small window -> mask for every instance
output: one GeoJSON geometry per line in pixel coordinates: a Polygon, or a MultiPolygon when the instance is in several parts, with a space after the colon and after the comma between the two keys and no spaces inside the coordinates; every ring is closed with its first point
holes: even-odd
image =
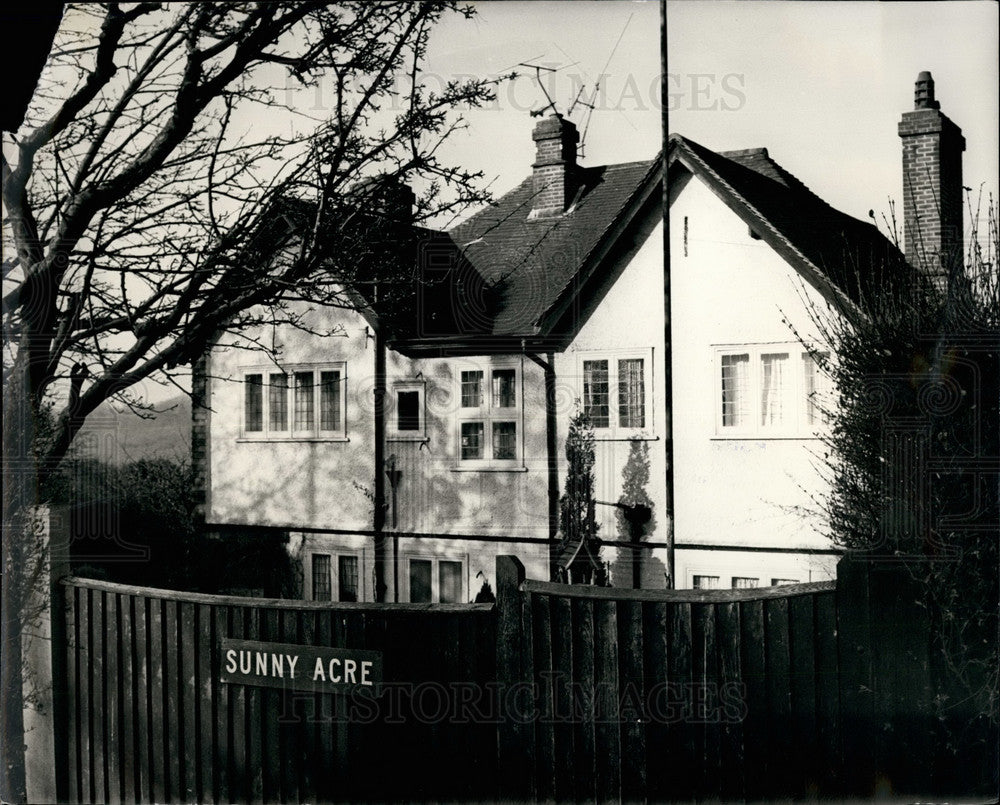
{"type": "Polygon", "coordinates": [[[483,371],[461,371],[461,407],[466,408],[477,408],[481,407],[482,399],[482,385],[483,371]]]}
{"type": "Polygon", "coordinates": [[[515,460],[517,456],[517,427],[515,422],[493,422],[493,457],[498,460],[515,460]]]}
{"type": "Polygon", "coordinates": [[[796,579],[784,578],[771,578],[771,586],[782,586],[794,584],[798,584],[800,582],[796,579]]]}
{"type": "Polygon", "coordinates": [[[782,353],[769,353],[761,355],[761,390],[760,423],[763,428],[780,427],[790,423],[787,398],[791,383],[788,371],[789,355],[786,351],[782,353]]]}
{"type": "Polygon", "coordinates": [[[719,587],[720,577],[718,576],[700,575],[693,575],[693,589],[715,589],[719,587]]]}
{"type": "Polygon", "coordinates": [[[584,360],[583,365],[583,410],[593,428],[607,428],[610,424],[610,413],[608,365],[608,360],[584,360]]]}
{"type": "Polygon", "coordinates": [[[757,588],[759,585],[759,578],[753,577],[732,577],[732,589],[744,589],[757,588]]]}
{"type": "Polygon", "coordinates": [[[517,369],[501,367],[488,370],[465,370],[460,372],[460,407],[457,413],[459,446],[458,451],[459,461],[470,469],[491,469],[490,464],[496,462],[500,468],[509,467],[519,459],[521,449],[518,419],[521,402],[517,369]]]}
{"type": "Polygon", "coordinates": [[[245,431],[250,432],[263,432],[263,374],[247,374],[244,379],[245,387],[245,431]]]}
{"type": "Polygon", "coordinates": [[[494,370],[492,374],[493,393],[492,404],[494,408],[516,408],[516,387],[515,372],[512,368],[502,370],[494,370]]]}
{"type": "Polygon", "coordinates": [[[483,422],[464,422],[461,426],[461,454],[462,460],[474,460],[483,458],[483,422]]]}
{"type": "Polygon", "coordinates": [[[394,382],[391,399],[392,407],[387,416],[387,437],[395,441],[422,441],[426,435],[424,396],[424,383],[422,380],[394,382]]]}
{"type": "Polygon", "coordinates": [[[320,430],[326,432],[342,432],[343,428],[341,420],[342,413],[341,390],[341,372],[332,370],[320,372],[320,430]]]}
{"type": "Polygon", "coordinates": [[[313,371],[294,372],[294,430],[299,431],[311,431],[314,426],[314,404],[313,371]]]}
{"type": "Polygon", "coordinates": [[[401,432],[414,432],[420,430],[419,391],[397,391],[396,400],[397,422],[397,430],[401,432]]]}
{"type": "Polygon", "coordinates": [[[722,423],[724,427],[741,427],[748,425],[749,415],[749,353],[722,355],[722,423]]]}
{"type": "Polygon", "coordinates": [[[640,431],[652,431],[652,402],[650,370],[652,350],[644,350],[639,354],[614,355],[608,358],[600,357],[607,352],[583,353],[579,365],[581,376],[581,403],[583,412],[596,432],[597,439],[621,439],[641,436],[640,431]]]}
{"type": "Polygon", "coordinates": [[[288,376],[284,373],[270,373],[269,378],[268,401],[270,415],[269,422],[269,429],[273,432],[282,432],[288,430],[287,406],[288,395],[288,376]]]}
{"type": "Polygon", "coordinates": [[[439,564],[439,603],[461,603],[461,588],[462,562],[440,560],[439,564]]]}
{"type": "Polygon", "coordinates": [[[461,603],[464,599],[464,562],[458,559],[418,558],[409,558],[407,568],[409,602],[414,603],[461,603]]]}
{"type": "Polygon", "coordinates": [[[409,598],[411,603],[430,603],[432,599],[432,560],[411,559],[409,563],[409,598]]]}
{"type": "Polygon", "coordinates": [[[358,595],[358,557],[349,555],[340,555],[338,559],[338,599],[343,602],[355,602],[359,600],[358,595]]]}
{"type": "Polygon", "coordinates": [[[829,358],[829,353],[818,353],[802,352],[802,365],[805,389],[806,403],[806,426],[811,427],[827,423],[826,411],[828,411],[829,377],[816,360],[825,361],[829,358]]]}
{"type": "Polygon", "coordinates": [[[320,601],[331,601],[331,557],[327,554],[312,554],[312,582],[313,600],[320,601]]]}
{"type": "Polygon", "coordinates": [[[645,389],[643,359],[624,359],[618,361],[618,388],[619,426],[623,428],[645,428],[645,389]]]}

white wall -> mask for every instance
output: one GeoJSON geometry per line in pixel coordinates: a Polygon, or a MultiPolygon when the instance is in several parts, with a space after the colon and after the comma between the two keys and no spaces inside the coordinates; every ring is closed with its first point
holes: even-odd
{"type": "Polygon", "coordinates": [[[310,317],[310,326],[319,331],[336,329],[339,334],[322,339],[288,327],[262,328],[255,334],[281,350],[282,365],[311,364],[346,361],[347,441],[268,441],[244,437],[241,431],[244,400],[240,371],[247,367],[266,367],[269,361],[260,353],[221,344],[213,350],[209,360],[211,489],[208,497],[206,519],[209,524],[236,524],[351,529],[370,529],[372,525],[371,503],[357,485],[372,490],[374,475],[374,421],[373,417],[374,343],[366,334],[366,322],[359,314],[345,310],[315,309],[310,317]]]}
{"type": "MultiPolygon", "coordinates": [[[[667,526],[665,490],[666,462],[665,421],[663,255],[663,225],[661,221],[655,225],[634,253],[601,303],[586,320],[566,352],[556,355],[559,425],[558,448],[560,484],[565,482],[565,439],[570,419],[583,392],[582,363],[584,359],[608,359],[610,363],[621,357],[644,357],[645,384],[651,385],[651,408],[647,409],[647,425],[641,437],[648,449],[649,469],[648,493],[653,501],[654,520],[643,541],[663,542],[667,526]]],[[[631,444],[626,434],[595,429],[595,477],[597,499],[606,502],[617,502],[622,492],[622,473],[630,454],[631,444]]],[[[604,560],[612,562],[612,578],[615,586],[631,587],[631,551],[604,547],[604,560]]],[[[642,571],[643,586],[664,588],[664,555],[647,552],[642,571]]],[[[596,506],[600,538],[628,541],[629,533],[619,533],[614,507],[596,506]]],[[[617,389],[611,388],[612,416],[617,389]]]]}
{"type": "MultiPolygon", "coordinates": [[[[422,442],[388,437],[385,453],[400,473],[394,510],[387,511],[387,529],[406,533],[527,537],[545,539],[549,534],[544,371],[530,357],[521,355],[412,359],[391,351],[387,354],[387,422],[392,427],[396,383],[422,383],[427,436],[422,442]],[[457,416],[460,371],[469,368],[488,370],[493,366],[516,367],[520,379],[521,413],[518,426],[522,455],[517,467],[471,471],[460,464],[457,416]]],[[[371,503],[361,487],[371,491],[375,472],[372,391],[374,384],[374,348],[361,315],[349,311],[314,309],[309,318],[314,330],[338,329],[339,335],[323,338],[284,328],[262,329],[254,335],[280,347],[284,366],[347,361],[347,441],[270,441],[248,438],[241,431],[243,401],[242,370],[267,364],[260,354],[221,344],[210,358],[210,489],[207,511],[207,523],[347,530],[372,528],[371,503]]],[[[650,479],[647,490],[654,502],[655,528],[645,539],[661,541],[666,525],[664,490],[665,469],[663,340],[664,336],[662,222],[623,259],[618,279],[596,310],[588,315],[567,353],[555,355],[557,386],[557,446],[560,495],[565,478],[565,440],[569,420],[582,393],[581,357],[643,356],[651,406],[643,441],[649,447],[650,479]]],[[[517,553],[533,578],[548,578],[548,546],[457,539],[435,540],[401,537],[400,554],[460,552],[466,561],[472,595],[486,577],[492,585],[496,554],[517,553]]],[[[596,480],[599,499],[615,503],[621,494],[622,473],[632,445],[618,433],[618,440],[597,442],[596,480]]],[[[362,547],[353,537],[309,534],[292,549],[303,552],[371,551],[371,538],[362,547]]],[[[624,551],[620,560],[612,547],[604,550],[618,586],[631,586],[631,551],[624,551]]],[[[645,585],[664,587],[665,556],[661,550],[643,564],[645,585]]],[[[618,532],[614,507],[598,506],[600,533],[605,539],[629,539],[618,532]]]]}
{"type": "MultiPolygon", "coordinates": [[[[821,520],[802,511],[815,508],[809,493],[823,493],[824,485],[815,469],[813,453],[822,449],[817,438],[718,438],[715,417],[721,400],[714,345],[797,342],[789,324],[808,340],[818,336],[803,299],[824,306],[823,298],[761,240],[752,239],[746,225],[698,179],[692,179],[671,204],[671,261],[676,543],[785,547],[830,547],[817,530],[821,520]]],[[[687,552],[677,552],[677,576],[681,584],[689,572],[687,552]]],[[[780,576],[781,560],[772,557],[776,576],[780,576]]],[[[766,563],[759,553],[753,562],[766,563]]]]}

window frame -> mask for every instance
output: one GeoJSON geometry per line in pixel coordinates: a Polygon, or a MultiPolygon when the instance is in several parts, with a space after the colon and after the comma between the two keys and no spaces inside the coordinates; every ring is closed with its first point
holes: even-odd
{"type": "Polygon", "coordinates": [[[461,363],[457,365],[454,381],[457,402],[454,429],[455,459],[453,471],[525,471],[523,460],[524,452],[524,408],[523,367],[514,359],[484,364],[461,363]],[[494,458],[494,426],[503,423],[512,423],[515,429],[514,440],[514,456],[510,458],[494,458]],[[463,424],[482,423],[482,456],[475,458],[462,458],[463,424]],[[499,372],[511,372],[513,377],[513,406],[494,405],[494,374],[499,372]],[[469,372],[481,372],[481,382],[478,407],[463,407],[463,374],[469,372]]]}
{"type": "Polygon", "coordinates": [[[318,548],[309,551],[308,579],[310,584],[308,600],[329,603],[341,603],[340,592],[340,561],[342,557],[355,559],[358,571],[357,582],[357,602],[364,602],[364,561],[363,552],[347,550],[324,549],[318,548]],[[316,556],[322,556],[329,559],[329,585],[330,599],[316,599],[315,590],[314,561],[316,556]]]}
{"type": "Polygon", "coordinates": [[[393,382],[392,387],[392,407],[389,413],[386,431],[387,440],[396,442],[425,441],[427,437],[426,383],[422,380],[405,380],[393,382]],[[402,392],[416,392],[418,396],[418,430],[399,430],[399,404],[398,395],[402,392]]]}
{"type": "Polygon", "coordinates": [[[618,349],[581,350],[576,353],[576,363],[578,383],[578,398],[582,407],[584,403],[584,362],[607,361],[608,409],[608,427],[593,426],[595,441],[615,441],[635,439],[652,440],[656,438],[656,421],[653,395],[655,376],[654,348],[618,349]],[[621,426],[620,389],[620,361],[642,359],[643,373],[643,417],[646,423],[641,427],[621,426]]]}
{"type": "MultiPolygon", "coordinates": [[[[814,424],[809,422],[811,404],[807,391],[804,356],[817,354],[829,359],[829,351],[796,342],[768,342],[764,343],[713,345],[712,385],[714,420],[713,439],[820,439],[828,425],[821,413],[814,424]],[[742,354],[749,355],[748,386],[748,421],[741,425],[723,425],[722,369],[724,357],[742,354]],[[783,389],[780,396],[783,405],[788,405],[788,413],[779,424],[767,425],[763,424],[763,356],[787,353],[787,375],[791,378],[790,385],[783,389]]],[[[829,405],[831,390],[828,379],[817,384],[814,392],[829,405]]],[[[815,368],[817,378],[825,376],[814,358],[810,365],[815,368]]]]}
{"type": "Polygon", "coordinates": [[[469,599],[469,564],[468,555],[411,553],[403,553],[402,557],[403,573],[402,571],[405,603],[425,603],[440,604],[440,562],[456,563],[461,566],[459,575],[460,589],[457,604],[467,603],[469,599]],[[410,580],[410,567],[412,561],[431,562],[431,602],[413,602],[411,593],[410,580]]]}
{"type": "Polygon", "coordinates": [[[335,442],[348,441],[347,416],[347,382],[346,361],[315,364],[294,364],[245,367],[240,370],[240,430],[239,441],[296,442],[335,442]],[[326,372],[338,372],[339,398],[338,402],[339,426],[335,429],[322,429],[322,375],[326,372]],[[308,372],[312,374],[312,426],[306,429],[296,428],[297,402],[297,377],[308,372]],[[270,381],[271,375],[282,375],[288,380],[284,393],[285,428],[280,430],[273,428],[271,421],[272,387],[270,381]],[[261,430],[247,430],[247,400],[248,378],[260,375],[261,421],[261,430]]]}

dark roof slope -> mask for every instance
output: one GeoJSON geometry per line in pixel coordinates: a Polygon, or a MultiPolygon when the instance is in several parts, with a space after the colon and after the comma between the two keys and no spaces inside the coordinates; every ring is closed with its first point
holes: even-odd
{"type": "Polygon", "coordinates": [[[717,153],[676,134],[670,136],[670,164],[679,159],[690,169],[702,176],[749,225],[763,239],[811,280],[828,281],[848,298],[864,307],[866,300],[893,288],[908,287],[912,273],[901,252],[872,224],[858,220],[835,209],[813,193],[800,181],[775,162],[763,148],[717,153]]]}
{"type": "Polygon", "coordinates": [[[645,183],[659,170],[659,159],[581,169],[581,186],[568,213],[555,217],[533,218],[529,215],[533,202],[532,180],[530,176],[516,188],[449,233],[464,257],[492,289],[495,295],[495,317],[488,323],[484,322],[484,334],[495,336],[530,336],[539,333],[541,319],[557,302],[570,284],[574,281],[645,183]]]}

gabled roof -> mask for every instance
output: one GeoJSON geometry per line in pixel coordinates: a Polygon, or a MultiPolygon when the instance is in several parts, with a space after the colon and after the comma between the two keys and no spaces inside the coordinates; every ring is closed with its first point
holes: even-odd
{"type": "MultiPolygon", "coordinates": [[[[470,299],[475,313],[458,332],[434,334],[425,327],[420,338],[399,340],[395,346],[404,350],[436,346],[481,351],[519,351],[521,339],[534,345],[564,343],[573,333],[562,332],[559,314],[593,275],[601,269],[609,252],[616,247],[619,236],[651,198],[659,203],[660,159],[579,169],[580,186],[570,208],[562,216],[532,217],[534,194],[530,176],[512,191],[447,233],[461,261],[466,280],[458,289],[468,297],[469,280],[475,276],[482,282],[479,298],[470,299]]],[[[459,298],[453,288],[451,298],[459,298]]]]}
{"type": "Polygon", "coordinates": [[[775,162],[764,148],[716,153],[680,135],[671,134],[668,141],[669,179],[676,180],[676,170],[682,167],[700,178],[764,241],[829,298],[846,299],[863,309],[868,300],[893,288],[911,288],[912,272],[900,250],[871,224],[858,220],[835,209],[813,193],[800,181],[775,162]]]}

